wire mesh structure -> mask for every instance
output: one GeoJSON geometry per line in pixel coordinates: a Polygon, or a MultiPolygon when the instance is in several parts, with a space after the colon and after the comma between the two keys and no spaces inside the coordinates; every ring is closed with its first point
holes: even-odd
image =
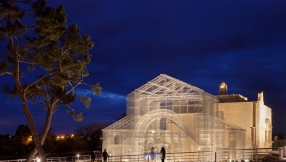
{"type": "Polygon", "coordinates": [[[107,149],[109,154],[114,155],[129,155],[142,154],[150,152],[151,148],[155,148],[155,152],[159,152],[161,147],[165,147],[167,153],[185,152],[208,151],[223,149],[237,149],[244,148],[245,138],[245,130],[223,119],[223,113],[218,111],[217,105],[218,101],[216,97],[194,86],[188,84],[164,74],[162,74],[147,83],[129,94],[126,99],[127,100],[126,117],[103,129],[103,149],[107,149]]]}

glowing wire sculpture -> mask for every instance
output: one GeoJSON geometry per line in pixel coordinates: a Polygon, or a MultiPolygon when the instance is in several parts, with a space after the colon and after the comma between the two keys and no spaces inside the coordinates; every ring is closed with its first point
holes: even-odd
{"type": "Polygon", "coordinates": [[[202,151],[207,151],[225,148],[227,149],[244,148],[245,138],[245,130],[235,125],[224,120],[222,113],[218,111],[217,105],[218,101],[216,97],[198,88],[164,74],[162,74],[155,78],[129,94],[126,99],[127,100],[126,117],[103,129],[103,149],[106,148],[114,155],[122,155],[143,154],[150,151],[153,146],[156,152],[160,152],[159,151],[163,145],[168,153],[202,151]]]}

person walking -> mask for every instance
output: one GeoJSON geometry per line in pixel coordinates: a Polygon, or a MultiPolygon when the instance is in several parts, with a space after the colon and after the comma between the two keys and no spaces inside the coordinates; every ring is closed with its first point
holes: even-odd
{"type": "Polygon", "coordinates": [[[107,159],[109,156],[106,150],[105,148],[102,154],[104,162],[107,162],[107,159]]]}
{"type": "Polygon", "coordinates": [[[164,147],[162,147],[160,151],[161,157],[161,161],[164,162],[165,158],[165,156],[166,152],[164,147]]]}

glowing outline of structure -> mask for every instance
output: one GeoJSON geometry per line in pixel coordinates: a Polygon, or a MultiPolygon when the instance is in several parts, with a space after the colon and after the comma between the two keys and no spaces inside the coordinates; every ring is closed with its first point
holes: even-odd
{"type": "Polygon", "coordinates": [[[155,147],[158,151],[161,146],[165,146],[168,152],[188,152],[200,150],[211,151],[209,150],[244,148],[245,136],[245,130],[236,125],[224,120],[217,108],[218,101],[216,97],[198,88],[164,74],[162,74],[155,78],[129,94],[126,99],[127,101],[126,116],[122,119],[102,130],[103,132],[103,148],[107,148],[112,155],[127,155],[142,154],[150,151],[150,147],[155,147]]]}

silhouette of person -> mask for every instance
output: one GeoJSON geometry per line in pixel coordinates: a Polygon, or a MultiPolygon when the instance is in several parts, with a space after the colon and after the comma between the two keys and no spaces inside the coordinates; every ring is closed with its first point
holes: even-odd
{"type": "Polygon", "coordinates": [[[165,158],[165,156],[166,152],[164,147],[162,147],[160,151],[161,157],[161,161],[164,162],[165,158]]]}
{"type": "Polygon", "coordinates": [[[90,155],[91,157],[91,162],[94,162],[95,160],[95,155],[93,150],[90,155]]]}
{"type": "Polygon", "coordinates": [[[108,152],[107,154],[106,150],[105,148],[102,154],[104,162],[107,162],[107,158],[109,157],[108,152]]]}

